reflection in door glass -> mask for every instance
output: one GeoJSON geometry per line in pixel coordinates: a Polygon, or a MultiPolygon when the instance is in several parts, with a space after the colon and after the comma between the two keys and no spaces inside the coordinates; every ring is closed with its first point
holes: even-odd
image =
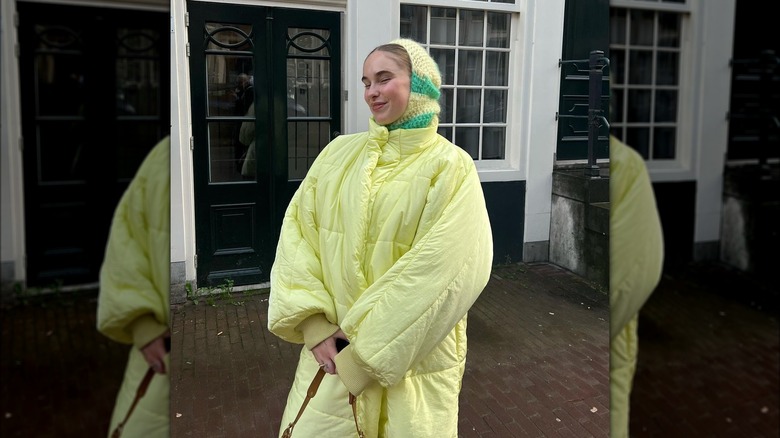
{"type": "Polygon", "coordinates": [[[331,127],[332,116],[331,111],[331,52],[330,31],[322,29],[300,28],[288,28],[287,39],[287,109],[288,131],[288,178],[293,181],[302,179],[318,154],[332,138],[331,127]]]}
{"type": "Polygon", "coordinates": [[[209,142],[210,182],[234,182],[248,180],[255,180],[256,173],[255,150],[255,132],[254,101],[255,97],[253,51],[253,27],[247,24],[206,23],[204,33],[206,40],[207,114],[209,121],[209,142]],[[219,117],[221,121],[215,121],[214,117],[219,117]]]}

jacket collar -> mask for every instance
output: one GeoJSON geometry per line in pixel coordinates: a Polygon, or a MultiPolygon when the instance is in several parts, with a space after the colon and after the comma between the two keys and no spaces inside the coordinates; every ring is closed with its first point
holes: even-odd
{"type": "Polygon", "coordinates": [[[438,124],[436,123],[426,128],[408,129],[395,129],[390,131],[384,126],[377,124],[372,116],[369,120],[369,143],[375,143],[382,151],[382,161],[391,160],[395,157],[402,159],[408,156],[421,152],[436,141],[438,124]]]}

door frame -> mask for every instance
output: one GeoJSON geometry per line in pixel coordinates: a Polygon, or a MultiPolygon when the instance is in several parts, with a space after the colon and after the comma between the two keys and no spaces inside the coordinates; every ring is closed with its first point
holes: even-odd
{"type": "MultiPolygon", "coordinates": [[[[188,1],[190,51],[187,68],[191,78],[189,87],[192,137],[192,170],[195,279],[199,287],[215,287],[227,284],[241,287],[262,284],[268,281],[282,219],[288,203],[301,181],[287,181],[287,111],[286,80],[287,38],[288,26],[336,29],[329,37],[330,51],[330,110],[329,115],[330,131],[341,131],[343,127],[343,115],[341,58],[343,25],[341,12],[329,10],[302,10],[293,8],[219,4],[199,1],[188,1]],[[256,138],[259,152],[262,138],[268,146],[267,155],[259,156],[258,175],[254,181],[240,183],[236,187],[247,187],[246,202],[239,205],[237,199],[225,201],[220,208],[227,210],[235,206],[237,214],[251,219],[239,219],[261,225],[244,233],[243,246],[236,249],[235,263],[240,269],[223,269],[225,262],[214,262],[218,246],[215,242],[217,235],[213,196],[221,189],[209,181],[209,124],[223,119],[207,115],[207,91],[204,86],[197,90],[194,84],[205,84],[206,53],[197,53],[205,48],[200,42],[193,43],[192,39],[199,37],[206,22],[228,23],[235,22],[237,12],[256,17],[252,32],[263,32],[255,39],[267,41],[264,48],[254,48],[255,103],[266,101],[267,105],[256,105],[255,115],[258,131],[256,138]]],[[[172,274],[172,284],[181,284],[181,275],[172,274]]],[[[242,118],[238,117],[226,117],[230,123],[242,118]]],[[[222,251],[222,255],[233,256],[229,251],[222,251]]]]}

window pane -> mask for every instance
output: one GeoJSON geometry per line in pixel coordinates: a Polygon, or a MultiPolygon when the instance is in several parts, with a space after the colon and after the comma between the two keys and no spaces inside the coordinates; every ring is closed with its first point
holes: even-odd
{"type": "Polygon", "coordinates": [[[140,115],[153,116],[159,113],[159,75],[159,62],[155,59],[131,59],[118,59],[116,67],[117,84],[116,97],[117,115],[140,115]]]}
{"type": "Polygon", "coordinates": [[[653,154],[653,159],[675,159],[676,142],[675,135],[676,129],[672,127],[658,127],[654,129],[653,154]]]}
{"type": "Polygon", "coordinates": [[[41,121],[39,127],[39,145],[38,182],[83,181],[89,171],[86,166],[90,165],[84,160],[86,144],[85,139],[90,135],[85,123],[78,121],[41,121]]]}
{"type": "Polygon", "coordinates": [[[610,80],[615,84],[625,84],[625,50],[612,49],[610,53],[610,72],[611,76],[610,80]]]}
{"type": "Polygon", "coordinates": [[[510,34],[510,13],[487,12],[488,19],[487,40],[487,47],[508,48],[509,46],[510,34]]]}
{"type": "Polygon", "coordinates": [[[437,131],[438,134],[445,138],[449,141],[452,142],[452,132],[453,128],[451,127],[442,127],[440,126],[437,131]]]}
{"type": "Polygon", "coordinates": [[[211,51],[215,50],[230,51],[248,51],[252,50],[253,43],[250,37],[252,30],[252,26],[248,24],[218,23],[209,22],[205,24],[205,30],[207,42],[206,45],[206,50],[211,51]]]}
{"type": "Polygon", "coordinates": [[[481,103],[481,90],[463,89],[459,89],[457,93],[456,123],[479,123],[481,103]]]}
{"type": "Polygon", "coordinates": [[[626,43],[626,9],[610,8],[610,33],[609,37],[612,44],[617,44],[621,45],[626,43]]]}
{"type": "Polygon", "coordinates": [[[421,42],[427,40],[427,7],[423,6],[405,5],[401,5],[400,10],[400,36],[403,38],[410,38],[421,42]]]}
{"type": "Polygon", "coordinates": [[[506,123],[507,94],[507,90],[485,90],[485,96],[483,122],[486,123],[506,123]]]}
{"type": "Polygon", "coordinates": [[[439,67],[442,78],[442,84],[447,85],[454,85],[455,57],[455,49],[444,49],[430,48],[430,56],[435,60],[439,67]]]}
{"type": "Polygon", "coordinates": [[[676,122],[677,118],[677,90],[656,90],[654,122],[676,122]]]}
{"type": "Polygon", "coordinates": [[[81,115],[85,103],[84,82],[86,69],[84,61],[85,57],[60,54],[37,54],[36,59],[36,90],[38,115],[45,116],[76,116],[81,115]]]}
{"type": "Polygon", "coordinates": [[[459,44],[465,46],[470,46],[483,47],[484,22],[484,11],[468,10],[462,10],[461,8],[460,13],[459,44]]]}
{"type": "Polygon", "coordinates": [[[253,78],[252,80],[253,64],[251,56],[231,55],[206,55],[208,116],[241,116],[245,115],[254,97],[253,78]]]}
{"type": "Polygon", "coordinates": [[[329,122],[308,122],[299,121],[295,122],[288,122],[288,180],[301,180],[306,174],[311,165],[319,153],[327,144],[331,137],[329,122]]]}
{"type": "Polygon", "coordinates": [[[629,66],[629,84],[650,84],[652,79],[652,52],[635,50],[630,53],[629,66]]]}
{"type": "Polygon", "coordinates": [[[680,14],[674,13],[659,13],[658,16],[659,29],[657,46],[668,47],[680,47],[680,38],[681,18],[680,14]]]}
{"type": "Polygon", "coordinates": [[[328,41],[330,37],[330,31],[326,29],[306,28],[289,27],[288,30],[288,57],[300,56],[301,57],[312,57],[323,56],[327,57],[330,55],[328,41]]]}
{"type": "Polygon", "coordinates": [[[624,91],[621,89],[614,89],[611,91],[610,102],[610,124],[621,123],[625,121],[623,117],[623,108],[624,110],[623,101],[624,91]]]}
{"type": "Polygon", "coordinates": [[[649,157],[649,128],[627,128],[626,133],[626,139],[625,143],[635,149],[646,161],[649,157]]]}
{"type": "Polygon", "coordinates": [[[440,118],[440,122],[445,123],[452,123],[452,116],[453,106],[452,106],[454,90],[450,88],[446,88],[441,90],[441,96],[439,100],[440,105],[441,109],[440,118]]]}
{"type": "Polygon", "coordinates": [[[209,161],[210,177],[209,181],[213,183],[239,181],[244,180],[241,174],[242,162],[241,156],[248,148],[252,141],[246,144],[239,142],[239,138],[241,122],[212,122],[208,124],[209,142],[209,161]]]}
{"type": "Polygon", "coordinates": [[[455,131],[455,144],[465,150],[475,160],[479,158],[479,127],[458,127],[455,131]]]}
{"type": "Polygon", "coordinates": [[[657,56],[657,60],[656,83],[660,85],[678,85],[679,67],[679,54],[676,52],[658,52],[657,56]]]}
{"type": "Polygon", "coordinates": [[[482,51],[466,50],[459,51],[458,68],[458,85],[482,85],[482,51]]]}
{"type": "Polygon", "coordinates": [[[508,85],[508,64],[509,52],[499,52],[487,51],[486,56],[485,81],[485,85],[492,86],[504,86],[508,85]]]}
{"type": "Polygon", "coordinates": [[[488,160],[491,159],[505,159],[506,127],[485,127],[483,130],[483,144],[482,159],[488,160]]]}
{"type": "Polygon", "coordinates": [[[116,147],[116,168],[118,178],[129,181],[133,178],[147,154],[147,150],[139,148],[138,145],[143,144],[155,144],[159,138],[159,123],[155,121],[122,120],[117,123],[117,136],[113,143],[116,147]]]}
{"type": "Polygon", "coordinates": [[[627,122],[650,122],[651,94],[650,90],[629,90],[628,101],[628,107],[627,122]]]}
{"type": "Polygon", "coordinates": [[[651,11],[639,10],[631,10],[630,15],[631,19],[630,23],[631,29],[630,44],[634,45],[638,45],[653,46],[654,19],[655,12],[651,11]]]}
{"type": "Polygon", "coordinates": [[[288,91],[287,100],[288,116],[299,116],[326,117],[330,116],[330,94],[329,90],[330,80],[330,60],[287,58],[287,75],[288,91]]]}
{"type": "Polygon", "coordinates": [[[452,8],[441,8],[431,7],[431,23],[430,40],[431,44],[438,44],[455,45],[455,31],[456,9],[452,8]]]}

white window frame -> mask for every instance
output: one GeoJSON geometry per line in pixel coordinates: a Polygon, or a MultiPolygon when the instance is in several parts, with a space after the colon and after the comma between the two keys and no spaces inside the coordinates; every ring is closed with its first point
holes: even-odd
{"type": "MultiPolygon", "coordinates": [[[[475,163],[483,181],[503,181],[524,179],[525,173],[519,162],[525,151],[522,140],[524,129],[522,125],[521,115],[529,105],[526,101],[529,95],[525,87],[521,86],[524,82],[523,53],[526,49],[523,36],[526,27],[522,24],[526,6],[526,0],[518,0],[513,4],[466,0],[434,0],[430,1],[408,0],[400,0],[396,9],[396,21],[399,25],[395,32],[400,32],[400,5],[407,5],[434,7],[438,7],[510,13],[510,25],[508,70],[506,132],[504,159],[488,160],[476,159],[475,163]]],[[[469,123],[465,126],[492,126],[481,122],[476,124],[469,123]]],[[[464,87],[453,83],[452,88],[478,88],[476,87],[464,87]]],[[[427,50],[430,46],[427,40],[422,44],[427,50]]],[[[480,84],[479,89],[485,91],[485,86],[480,84]]],[[[452,126],[460,125],[453,120],[452,126]]],[[[430,24],[426,31],[430,34],[430,24]]],[[[453,107],[457,105],[454,99],[453,107]]]]}
{"type": "MultiPolygon", "coordinates": [[[[686,0],[686,3],[670,3],[659,1],[633,0],[610,0],[610,8],[624,8],[628,10],[647,10],[657,12],[666,12],[679,13],[681,16],[680,27],[679,64],[677,90],[677,119],[673,124],[676,129],[675,148],[675,159],[655,159],[651,157],[645,160],[649,173],[654,181],[672,181],[689,180],[695,178],[694,148],[695,102],[698,93],[695,88],[696,58],[694,54],[694,46],[693,17],[694,7],[692,3],[696,0],[686,0]]],[[[620,48],[630,47],[628,42],[624,45],[619,45],[620,48]]],[[[610,41],[610,50],[616,46],[610,41]]],[[[654,124],[650,123],[648,127],[652,128],[654,124]]],[[[651,91],[655,91],[654,83],[651,91]]],[[[655,110],[653,105],[651,112],[655,110]]]]}

